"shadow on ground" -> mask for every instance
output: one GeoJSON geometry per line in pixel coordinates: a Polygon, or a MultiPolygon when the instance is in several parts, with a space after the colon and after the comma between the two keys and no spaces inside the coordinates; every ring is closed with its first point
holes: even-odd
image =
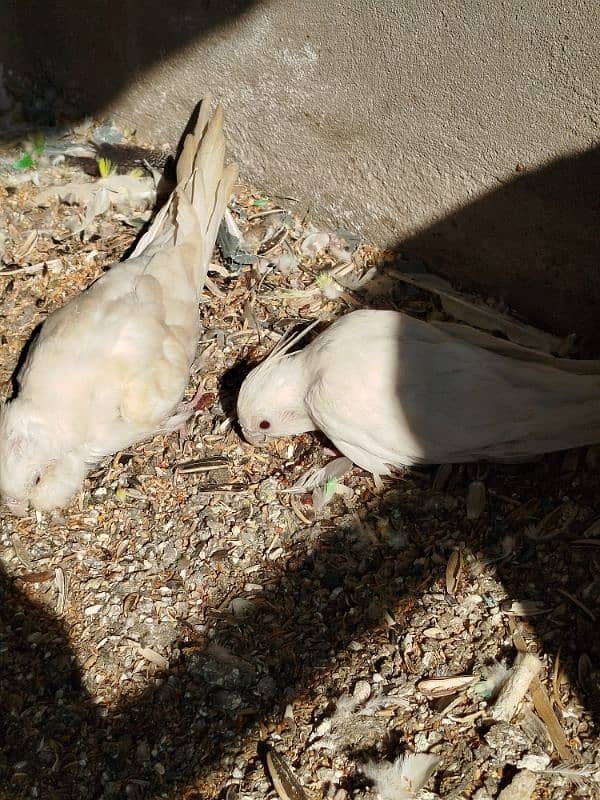
{"type": "MultiPolygon", "coordinates": [[[[577,528],[551,541],[533,542],[523,535],[524,524],[540,519],[574,485],[589,515],[600,511],[596,498],[597,474],[581,470],[569,482],[560,474],[559,459],[552,458],[533,467],[495,468],[487,481],[491,496],[487,512],[477,524],[467,522],[463,509],[445,510],[441,501],[432,526],[430,488],[392,493],[364,521],[361,529],[333,530],[316,542],[312,554],[291,555],[285,567],[274,565],[272,577],[263,594],[246,608],[243,619],[224,609],[209,611],[209,633],[199,634],[190,626],[182,624],[167,673],[148,690],[106,710],[83,689],[66,626],[44,607],[28,597],[26,581],[1,579],[0,697],[3,714],[0,742],[0,773],[4,797],[25,798],[37,784],[39,796],[52,800],[125,797],[156,798],[185,788],[185,798],[206,796],[206,779],[212,780],[223,758],[240,752],[243,737],[258,745],[270,720],[280,720],[285,704],[320,684],[331,698],[345,690],[331,676],[336,663],[348,657],[347,646],[379,625],[379,635],[398,645],[412,610],[422,605],[422,591],[443,592],[443,567],[458,540],[466,551],[497,559],[501,540],[508,534],[514,537],[514,552],[498,569],[509,598],[539,600],[549,604],[549,614],[535,618],[536,631],[551,656],[561,650],[561,662],[575,684],[577,657],[584,651],[598,664],[600,644],[595,623],[556,592],[558,588],[584,599],[592,613],[599,613],[600,570],[589,550],[572,546],[577,528]],[[387,544],[367,541],[362,531],[376,528],[378,517],[391,514],[410,535],[402,549],[391,551],[387,544]],[[510,520],[498,515],[496,498],[507,495],[524,505],[529,502],[525,515],[510,520]],[[381,627],[383,613],[390,610],[396,624],[381,627]],[[452,535],[436,540],[436,530],[450,530],[452,535]],[[230,654],[223,663],[222,651],[230,654]]],[[[460,670],[467,671],[478,661],[477,638],[471,631],[472,644],[466,646],[460,670]]],[[[459,468],[453,478],[453,492],[466,490],[469,472],[459,468]]],[[[455,601],[451,598],[438,600],[428,612],[442,615],[455,601]]],[[[428,674],[414,652],[411,663],[418,674],[428,674]]],[[[395,669],[407,670],[400,644],[395,669]]]]}

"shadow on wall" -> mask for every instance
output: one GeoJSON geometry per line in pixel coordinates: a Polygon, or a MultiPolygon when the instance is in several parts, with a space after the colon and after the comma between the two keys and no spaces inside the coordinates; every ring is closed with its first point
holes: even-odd
{"type": "Polygon", "coordinates": [[[102,109],[136,78],[154,64],[165,60],[193,41],[198,42],[215,30],[225,28],[254,5],[256,0],[179,0],[176,4],[154,0],[105,0],[101,3],[77,2],[73,0],[58,0],[50,4],[39,0],[8,0],[0,11],[0,41],[3,66],[29,76],[42,91],[48,87],[61,86],[67,97],[81,102],[78,112],[94,113],[102,109]]]}
{"type": "Polygon", "coordinates": [[[210,772],[226,753],[239,753],[239,737],[253,732],[255,742],[260,738],[255,726],[275,712],[278,719],[286,703],[310,683],[315,671],[329,664],[332,656],[362,634],[406,593],[416,592],[420,570],[413,565],[419,553],[413,547],[392,560],[378,547],[365,548],[364,537],[350,531],[337,531],[320,540],[313,556],[292,557],[284,569],[273,567],[273,579],[257,601],[248,602],[243,620],[229,611],[208,609],[210,636],[197,633],[193,625],[183,624],[164,682],[106,712],[80,684],[80,674],[69,640],[69,630],[50,611],[26,597],[27,581],[10,581],[0,569],[0,698],[3,720],[0,730],[0,777],[4,798],[28,796],[34,784],[44,799],[157,797],[177,785],[193,786],[195,780],[210,772]],[[164,764],[164,775],[155,770],[156,762],[164,764]]]}
{"type": "Polygon", "coordinates": [[[593,348],[600,350],[600,326],[597,321],[600,304],[600,146],[580,154],[560,159],[546,166],[521,172],[515,178],[415,235],[398,242],[397,251],[426,260],[433,272],[445,275],[454,285],[486,292],[494,298],[503,300],[531,322],[553,332],[564,335],[575,332],[593,348]]]}
{"type": "MultiPolygon", "coordinates": [[[[551,330],[565,334],[574,331],[600,347],[600,331],[595,315],[600,302],[600,196],[597,190],[600,176],[600,147],[578,156],[564,158],[540,169],[526,167],[516,178],[415,235],[396,243],[399,251],[427,259],[432,270],[446,275],[455,283],[485,291],[503,299],[531,321],[551,330]]],[[[183,0],[177,3],[137,0],[124,3],[112,0],[94,4],[62,0],[50,4],[35,0],[9,0],[0,11],[0,50],[3,64],[35,77],[42,88],[60,85],[68,97],[82,98],[78,113],[98,111],[154,64],[167,60],[178,50],[234,23],[255,5],[255,0],[183,0]]]]}

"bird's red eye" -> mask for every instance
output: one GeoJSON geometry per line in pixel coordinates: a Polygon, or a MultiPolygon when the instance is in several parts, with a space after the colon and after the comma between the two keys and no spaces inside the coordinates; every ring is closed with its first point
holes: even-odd
{"type": "Polygon", "coordinates": [[[265,430],[270,428],[270,422],[266,420],[262,420],[259,424],[260,429],[265,430]]]}

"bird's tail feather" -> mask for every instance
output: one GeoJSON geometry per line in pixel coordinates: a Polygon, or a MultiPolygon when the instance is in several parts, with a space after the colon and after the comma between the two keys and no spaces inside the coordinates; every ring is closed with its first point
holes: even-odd
{"type": "Polygon", "coordinates": [[[177,185],[168,201],[158,213],[147,231],[140,239],[130,257],[138,257],[151,245],[163,247],[176,246],[192,236],[200,248],[196,275],[203,278],[206,274],[212,254],[218,229],[237,175],[237,167],[234,163],[224,167],[225,144],[223,130],[223,109],[219,105],[211,119],[210,112],[210,97],[205,97],[201,105],[194,131],[186,136],[176,167],[177,185]]]}
{"type": "Polygon", "coordinates": [[[428,324],[448,335],[465,342],[516,360],[549,366],[562,371],[582,375],[600,375],[600,359],[578,359],[558,357],[498,337],[462,323],[433,321],[428,324]]]}

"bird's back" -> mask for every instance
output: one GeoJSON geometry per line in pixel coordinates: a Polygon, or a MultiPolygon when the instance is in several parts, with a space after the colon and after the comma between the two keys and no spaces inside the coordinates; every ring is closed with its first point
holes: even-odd
{"type": "Polygon", "coordinates": [[[577,375],[555,366],[503,356],[454,337],[435,327],[398,312],[359,311],[342,318],[304,350],[312,353],[316,377],[307,399],[316,422],[334,442],[346,442],[364,454],[363,463],[351,456],[359,465],[462,462],[482,459],[507,461],[524,459],[543,453],[600,441],[600,375],[577,375]]]}

